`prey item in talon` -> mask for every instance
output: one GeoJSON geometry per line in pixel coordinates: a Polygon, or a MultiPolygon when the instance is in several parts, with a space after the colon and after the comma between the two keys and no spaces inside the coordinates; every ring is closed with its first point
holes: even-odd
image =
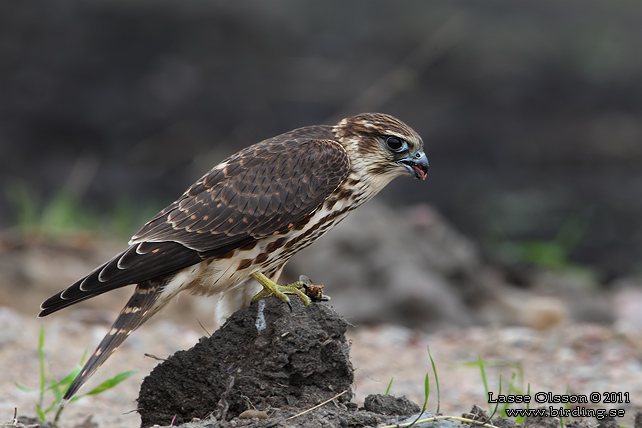
{"type": "Polygon", "coordinates": [[[313,302],[329,301],[331,299],[328,295],[323,295],[323,285],[317,285],[313,284],[311,280],[305,275],[300,275],[299,281],[305,289],[305,293],[311,300],[313,302]]]}

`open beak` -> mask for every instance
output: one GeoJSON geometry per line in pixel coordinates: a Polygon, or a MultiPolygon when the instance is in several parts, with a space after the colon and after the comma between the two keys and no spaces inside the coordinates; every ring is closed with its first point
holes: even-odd
{"type": "Polygon", "coordinates": [[[426,156],[423,151],[418,151],[412,156],[399,160],[398,162],[407,168],[411,174],[413,174],[415,178],[421,180],[425,180],[429,164],[426,156]]]}

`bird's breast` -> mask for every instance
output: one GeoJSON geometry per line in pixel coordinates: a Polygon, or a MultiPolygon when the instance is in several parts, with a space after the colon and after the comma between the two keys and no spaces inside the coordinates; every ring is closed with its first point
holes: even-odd
{"type": "Polygon", "coordinates": [[[260,272],[273,280],[277,280],[282,268],[293,255],[310,245],[343,219],[353,210],[374,196],[358,177],[351,176],[325,200],[322,205],[286,230],[247,243],[223,255],[212,258],[178,272],[163,290],[163,297],[169,299],[181,291],[187,290],[192,294],[208,296],[223,295],[227,293],[242,293],[246,295],[248,289],[255,290],[258,284],[251,278],[251,274],[260,272]]]}

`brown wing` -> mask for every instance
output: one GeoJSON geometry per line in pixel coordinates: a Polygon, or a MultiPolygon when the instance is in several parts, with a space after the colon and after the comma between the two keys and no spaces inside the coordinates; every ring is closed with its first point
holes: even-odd
{"type": "Polygon", "coordinates": [[[171,241],[180,243],[198,252],[216,255],[222,250],[229,250],[229,245],[267,236],[277,232],[284,232],[316,210],[347,176],[350,167],[346,152],[339,143],[328,140],[282,140],[274,139],[240,152],[212,170],[186,191],[181,198],[165,209],[143,227],[129,243],[171,241]]]}
{"type": "Polygon", "coordinates": [[[349,170],[349,160],[343,147],[337,142],[326,139],[309,139],[313,137],[329,137],[329,127],[312,127],[293,131],[252,146],[232,156],[213,169],[193,185],[175,202],[163,210],[144,226],[130,241],[131,247],[60,293],[42,303],[40,316],[44,316],[75,303],[120,287],[167,275],[211,257],[223,254],[245,244],[279,232],[284,232],[312,214],[345,179],[349,170]]]}

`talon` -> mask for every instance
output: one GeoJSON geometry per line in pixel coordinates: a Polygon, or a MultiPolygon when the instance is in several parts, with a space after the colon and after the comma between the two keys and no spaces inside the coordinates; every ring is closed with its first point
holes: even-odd
{"type": "Polygon", "coordinates": [[[293,295],[297,295],[301,300],[305,306],[308,306],[312,300],[309,296],[304,293],[300,288],[304,288],[302,282],[297,282],[284,286],[275,283],[261,273],[256,273],[251,275],[254,279],[262,285],[263,289],[253,297],[251,301],[255,302],[263,298],[273,294],[285,303],[287,303],[291,312],[293,309],[287,294],[293,295]]]}

